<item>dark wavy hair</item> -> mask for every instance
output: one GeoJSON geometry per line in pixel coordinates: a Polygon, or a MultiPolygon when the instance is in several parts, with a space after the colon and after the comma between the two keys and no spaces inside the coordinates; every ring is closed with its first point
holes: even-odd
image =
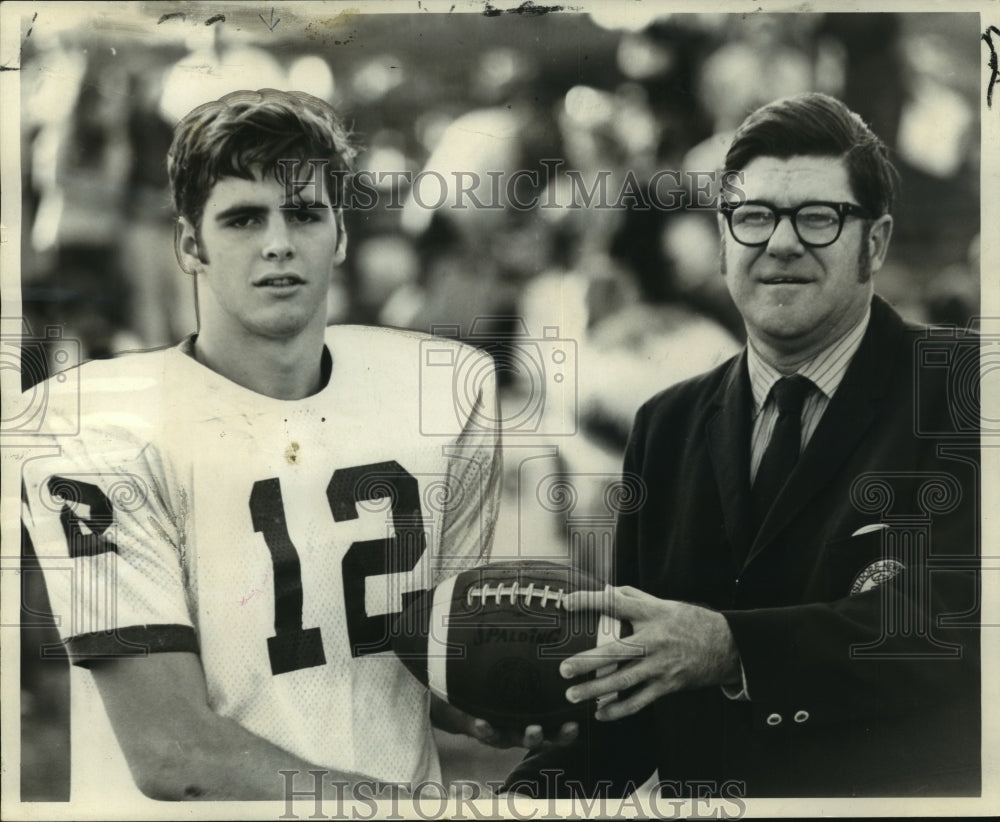
{"type": "Polygon", "coordinates": [[[178,123],[167,158],[167,166],[173,203],[178,216],[185,218],[198,230],[209,193],[219,179],[226,176],[253,179],[253,166],[260,166],[263,172],[281,180],[279,160],[327,160],[328,192],[341,204],[343,189],[357,152],[350,133],[332,107],[319,98],[302,92],[263,89],[256,91],[238,91],[197,107],[178,123]]]}
{"type": "Polygon", "coordinates": [[[842,157],[846,163],[851,189],[859,204],[874,218],[891,212],[897,191],[898,175],[889,158],[887,148],[860,117],[840,101],[823,93],[811,92],[776,100],[758,109],[749,115],[738,128],[725,158],[725,172],[741,171],[755,158],[765,156],[785,159],[797,155],[842,157]]]}

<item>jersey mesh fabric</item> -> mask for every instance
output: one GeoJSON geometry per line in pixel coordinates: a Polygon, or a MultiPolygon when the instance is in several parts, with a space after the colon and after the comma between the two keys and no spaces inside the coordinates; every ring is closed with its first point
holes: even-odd
{"type": "MultiPolygon", "coordinates": [[[[412,782],[441,777],[428,720],[428,694],[384,645],[389,621],[403,607],[407,596],[488,557],[500,490],[500,459],[492,363],[481,361],[475,397],[456,402],[451,378],[425,376],[421,360],[425,345],[453,350],[455,362],[486,356],[451,341],[384,329],[341,326],[326,331],[334,369],[325,389],[295,403],[267,398],[237,386],[197,363],[182,347],[88,364],[80,371],[81,427],[79,436],[58,439],[59,456],[32,460],[25,468],[25,520],[44,565],[54,613],[75,615],[60,627],[77,663],[143,646],[157,651],[199,650],[213,710],[320,767],[350,771],[385,781],[412,782]],[[432,437],[423,433],[431,416],[437,423],[432,437]],[[111,516],[101,515],[102,496],[110,502],[111,516]]],[[[74,738],[74,759],[87,749],[74,738]]]]}

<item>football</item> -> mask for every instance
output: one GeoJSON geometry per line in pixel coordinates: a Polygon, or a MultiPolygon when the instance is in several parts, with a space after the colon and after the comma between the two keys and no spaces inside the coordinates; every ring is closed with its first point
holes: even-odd
{"type": "Polygon", "coordinates": [[[581,719],[594,710],[593,704],[567,702],[564,691],[576,680],[565,680],[557,670],[564,659],[628,633],[628,628],[616,619],[592,610],[568,612],[561,603],[566,593],[579,590],[603,590],[605,583],[569,565],[540,561],[499,562],[470,569],[444,580],[410,605],[394,626],[393,649],[409,670],[435,694],[452,705],[497,727],[520,729],[532,723],[555,729],[562,722],[581,719]]]}

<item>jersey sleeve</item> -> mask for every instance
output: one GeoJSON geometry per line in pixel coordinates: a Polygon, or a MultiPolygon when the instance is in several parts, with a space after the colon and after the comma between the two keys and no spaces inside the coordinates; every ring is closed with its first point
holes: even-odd
{"type": "Polygon", "coordinates": [[[42,568],[58,630],[72,662],[85,666],[95,660],[168,651],[197,651],[198,646],[185,585],[183,526],[185,501],[166,461],[147,437],[120,423],[106,425],[87,420],[77,436],[53,438],[53,455],[32,458],[23,465],[22,518],[42,568]]]}
{"type": "MultiPolygon", "coordinates": [[[[476,401],[466,417],[460,434],[448,448],[448,498],[444,510],[440,560],[435,582],[478,564],[488,561],[492,547],[502,488],[502,459],[500,417],[495,378],[491,377],[480,384],[476,401]]],[[[486,353],[477,352],[476,356],[489,357],[486,353]]],[[[492,363],[484,370],[492,372],[492,363]]]]}

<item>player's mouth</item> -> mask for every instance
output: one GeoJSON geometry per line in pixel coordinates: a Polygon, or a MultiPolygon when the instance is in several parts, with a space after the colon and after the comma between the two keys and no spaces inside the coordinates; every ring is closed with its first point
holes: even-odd
{"type": "Polygon", "coordinates": [[[254,282],[254,286],[260,288],[272,288],[279,289],[290,288],[305,284],[305,279],[294,273],[288,273],[284,274],[275,274],[267,275],[254,282]]]}

